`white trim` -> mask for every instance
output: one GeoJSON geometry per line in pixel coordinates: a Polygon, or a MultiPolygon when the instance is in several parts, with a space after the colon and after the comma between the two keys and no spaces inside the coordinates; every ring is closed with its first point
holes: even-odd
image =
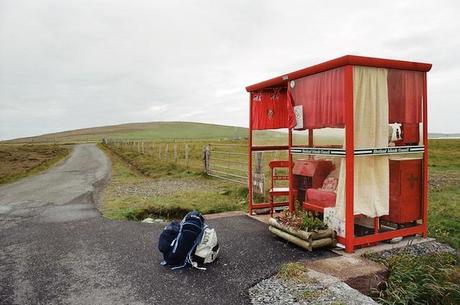
{"type": "MultiPolygon", "coordinates": [[[[379,155],[395,155],[402,154],[419,153],[423,153],[425,150],[424,146],[396,146],[392,147],[370,148],[360,148],[354,150],[354,156],[379,155]]],[[[339,148],[323,148],[301,147],[291,147],[291,154],[319,155],[323,155],[338,156],[344,157],[346,154],[346,150],[339,148]]]]}

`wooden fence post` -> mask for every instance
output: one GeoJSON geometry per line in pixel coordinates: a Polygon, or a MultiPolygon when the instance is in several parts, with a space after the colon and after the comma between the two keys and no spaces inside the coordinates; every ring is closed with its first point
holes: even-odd
{"type": "Polygon", "coordinates": [[[141,141],[141,153],[144,154],[144,141],[141,141]]]}
{"type": "Polygon", "coordinates": [[[210,162],[211,148],[210,144],[209,144],[205,146],[203,152],[204,170],[205,173],[209,175],[210,173],[210,162]]]}
{"type": "Polygon", "coordinates": [[[253,191],[260,194],[264,194],[264,182],[263,161],[263,152],[256,152],[255,155],[255,169],[253,173],[252,181],[253,187],[253,191]]]}
{"type": "Polygon", "coordinates": [[[187,144],[185,144],[185,157],[186,167],[188,170],[189,166],[189,145],[187,144]]]}
{"type": "Polygon", "coordinates": [[[177,145],[175,142],[173,147],[174,151],[174,162],[177,163],[177,145]]]}
{"type": "Polygon", "coordinates": [[[169,144],[166,144],[165,151],[165,160],[169,160],[168,159],[169,155],[168,157],[169,151],[169,144]]]}
{"type": "Polygon", "coordinates": [[[162,146],[163,145],[159,144],[158,157],[158,158],[161,162],[161,156],[162,158],[161,154],[162,146]]]}

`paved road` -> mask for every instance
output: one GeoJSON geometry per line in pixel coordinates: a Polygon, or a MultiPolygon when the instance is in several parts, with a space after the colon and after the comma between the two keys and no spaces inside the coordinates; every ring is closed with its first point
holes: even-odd
{"type": "Polygon", "coordinates": [[[319,256],[330,256],[329,252],[307,253],[271,236],[263,224],[244,216],[222,218],[207,221],[211,226],[216,228],[222,247],[221,256],[207,271],[193,270],[170,271],[159,265],[161,258],[155,244],[164,225],[113,221],[103,218],[94,206],[95,197],[109,175],[110,163],[102,152],[94,145],[78,145],[63,164],[43,174],[0,187],[0,304],[245,304],[249,303],[247,289],[262,279],[274,273],[281,263],[301,259],[313,259],[319,256]]]}

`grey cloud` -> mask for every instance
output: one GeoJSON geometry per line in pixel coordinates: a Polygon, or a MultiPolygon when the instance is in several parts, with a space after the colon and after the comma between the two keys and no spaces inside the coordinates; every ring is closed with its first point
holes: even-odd
{"type": "Polygon", "coordinates": [[[247,96],[244,87],[255,82],[339,56],[352,53],[363,55],[432,62],[435,66],[429,75],[430,131],[459,132],[460,127],[455,114],[460,112],[456,87],[460,69],[457,56],[460,52],[460,43],[456,36],[460,29],[456,16],[460,8],[457,1],[401,1],[395,2],[355,1],[217,1],[79,0],[69,1],[49,0],[35,1],[0,0],[0,128],[0,139],[11,138],[69,129],[137,121],[184,120],[247,126],[247,96]]]}

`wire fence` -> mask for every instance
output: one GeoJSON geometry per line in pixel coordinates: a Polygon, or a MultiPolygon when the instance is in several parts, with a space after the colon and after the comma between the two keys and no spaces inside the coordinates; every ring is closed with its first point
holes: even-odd
{"type": "Polygon", "coordinates": [[[234,144],[215,143],[209,144],[205,147],[205,156],[204,158],[205,170],[208,175],[221,179],[241,184],[246,185],[248,180],[248,165],[247,144],[234,144]]]}
{"type": "MultiPolygon", "coordinates": [[[[248,148],[246,143],[242,144],[230,144],[216,143],[207,145],[204,151],[209,155],[205,155],[205,165],[205,170],[208,175],[221,179],[230,181],[244,185],[248,184],[248,148]]],[[[253,160],[252,164],[253,178],[253,190],[260,194],[265,194],[270,186],[270,178],[269,162],[273,160],[287,160],[287,151],[262,151],[258,152],[253,152],[253,160]]]]}
{"type": "Polygon", "coordinates": [[[103,139],[103,141],[109,148],[124,151],[131,151],[140,154],[147,155],[154,160],[164,163],[171,163],[182,166],[188,169],[199,171],[203,170],[203,144],[198,142],[162,142],[138,140],[103,139]]]}
{"type": "MultiPolygon", "coordinates": [[[[248,180],[248,149],[246,141],[240,141],[231,143],[195,141],[180,142],[176,141],[172,142],[166,141],[136,140],[104,139],[104,144],[113,149],[125,151],[129,151],[150,156],[153,160],[165,163],[173,163],[192,170],[203,172],[210,176],[227,181],[247,186],[248,180]]],[[[283,151],[265,151],[261,152],[253,152],[253,183],[257,184],[255,188],[261,194],[265,193],[269,186],[270,176],[268,163],[272,160],[287,160],[287,152],[283,151]]]]}

